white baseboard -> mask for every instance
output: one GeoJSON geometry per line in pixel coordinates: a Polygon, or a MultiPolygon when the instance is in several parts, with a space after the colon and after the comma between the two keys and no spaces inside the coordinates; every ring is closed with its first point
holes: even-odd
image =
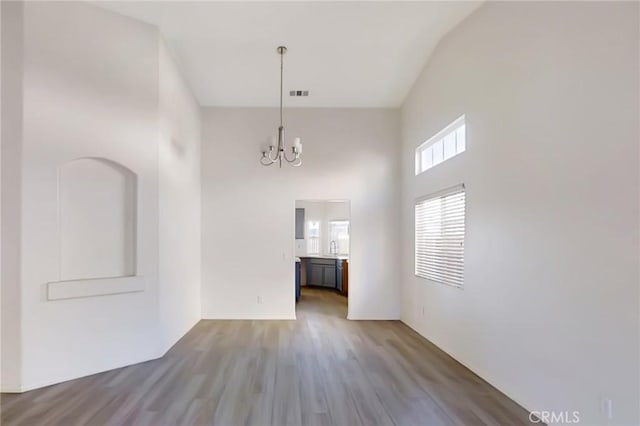
{"type": "Polygon", "coordinates": [[[10,385],[5,385],[3,384],[0,388],[0,392],[3,393],[22,393],[23,391],[21,387],[12,384],[10,385]]]}
{"type": "Polygon", "coordinates": [[[347,315],[347,320],[358,321],[401,321],[401,319],[397,317],[374,317],[376,318],[368,317],[361,317],[351,316],[347,315]]]}
{"type": "Polygon", "coordinates": [[[485,372],[478,368],[472,367],[471,365],[457,357],[450,351],[436,342],[428,338],[422,333],[416,327],[406,320],[402,319],[401,322],[422,337],[469,370],[493,387],[510,399],[519,405],[525,410],[530,413],[533,411],[528,408],[528,404],[525,404],[520,400],[514,397],[512,393],[506,390],[501,386],[496,385],[493,380],[488,379],[489,375],[485,372]]]}
{"type": "Polygon", "coordinates": [[[252,315],[248,316],[206,316],[201,319],[204,320],[296,320],[296,315],[288,315],[282,316],[278,315],[274,316],[269,316],[252,315]]]}
{"type": "Polygon", "coordinates": [[[73,380],[122,368],[158,359],[163,357],[163,354],[156,353],[150,356],[139,357],[138,359],[133,359],[123,364],[109,366],[105,368],[97,370],[86,371],[77,375],[75,374],[71,376],[57,377],[47,380],[29,383],[23,383],[19,392],[25,392],[73,380]]]}

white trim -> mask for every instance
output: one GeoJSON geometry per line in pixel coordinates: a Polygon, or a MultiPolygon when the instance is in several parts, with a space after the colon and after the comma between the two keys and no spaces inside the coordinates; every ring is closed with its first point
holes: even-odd
{"type": "Polygon", "coordinates": [[[1,386],[0,388],[0,392],[3,393],[22,393],[23,391],[22,387],[17,385],[11,385],[13,384],[7,385],[3,384],[2,388],[1,386]]]}
{"type": "Polygon", "coordinates": [[[466,150],[466,129],[465,132],[465,148],[461,151],[457,151],[449,157],[443,158],[445,159],[426,168],[423,167],[421,158],[422,156],[422,152],[431,146],[440,141],[450,134],[457,131],[457,129],[463,126],[466,126],[466,116],[463,114],[417,147],[414,152],[415,170],[415,175],[417,176],[431,168],[448,160],[460,154],[466,150]]]}
{"type": "Polygon", "coordinates": [[[417,199],[414,205],[414,275],[418,277],[433,283],[443,284],[462,289],[464,284],[464,242],[466,223],[466,193],[464,184],[460,184],[417,199]]]}
{"type": "Polygon", "coordinates": [[[489,375],[484,372],[481,368],[477,368],[466,361],[457,356],[454,352],[442,345],[437,341],[429,337],[418,329],[417,325],[414,326],[410,321],[403,319],[399,321],[412,330],[425,340],[437,347],[438,349],[457,362],[501,393],[519,405],[526,411],[529,413],[533,412],[523,402],[518,399],[514,398],[514,394],[510,390],[506,391],[503,386],[498,386],[495,381],[488,379],[489,375]]]}
{"type": "Polygon", "coordinates": [[[56,300],[109,295],[136,292],[140,292],[145,290],[145,281],[143,276],[125,276],[123,277],[117,277],[90,279],[85,279],[51,282],[47,283],[47,300],[51,301],[56,300]]]}
{"type": "Polygon", "coordinates": [[[88,370],[76,375],[62,375],[48,380],[29,383],[23,383],[20,389],[19,393],[22,393],[74,380],[94,375],[143,363],[163,358],[165,356],[161,354],[157,354],[151,356],[137,357],[122,364],[118,363],[107,367],[95,370],[88,370]]]}
{"type": "Polygon", "coordinates": [[[453,129],[458,127],[465,122],[465,114],[463,114],[434,135],[432,136],[426,141],[417,147],[418,149],[423,148],[440,139],[450,132],[453,129]]]}
{"type": "Polygon", "coordinates": [[[253,320],[268,321],[296,321],[297,319],[296,314],[290,315],[278,315],[259,314],[255,315],[204,315],[201,320],[210,320],[249,321],[253,320]]]}
{"type": "Polygon", "coordinates": [[[457,191],[466,191],[465,183],[461,183],[426,195],[415,198],[414,204],[444,195],[448,195],[457,191]]]}

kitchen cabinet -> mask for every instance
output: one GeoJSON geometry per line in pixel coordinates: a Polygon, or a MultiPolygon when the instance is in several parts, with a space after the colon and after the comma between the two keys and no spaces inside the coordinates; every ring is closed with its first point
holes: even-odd
{"type": "Polygon", "coordinates": [[[335,264],[331,266],[324,266],[323,284],[321,284],[325,287],[334,288],[336,288],[336,273],[335,264]]]}
{"type": "Polygon", "coordinates": [[[306,284],[312,286],[326,287],[336,289],[337,287],[337,262],[342,262],[338,259],[316,258],[307,258],[307,279],[306,284]]]}
{"type": "Polygon", "coordinates": [[[307,284],[310,285],[323,286],[324,280],[324,271],[325,267],[322,265],[317,265],[312,263],[310,266],[308,274],[309,274],[308,281],[307,279],[307,284]]]}
{"type": "Polygon", "coordinates": [[[302,285],[330,288],[336,290],[346,296],[348,291],[348,260],[328,257],[301,257],[301,279],[302,285]]]}
{"type": "Polygon", "coordinates": [[[307,286],[307,258],[300,258],[300,284],[302,287],[307,286]]]}
{"type": "Polygon", "coordinates": [[[341,291],[344,296],[348,296],[348,264],[349,266],[348,260],[344,259],[346,260],[342,260],[342,286],[341,291]]]}
{"type": "Polygon", "coordinates": [[[300,261],[296,261],[295,266],[295,298],[296,302],[298,302],[300,297],[301,289],[300,290],[301,282],[301,263],[300,261]]]}

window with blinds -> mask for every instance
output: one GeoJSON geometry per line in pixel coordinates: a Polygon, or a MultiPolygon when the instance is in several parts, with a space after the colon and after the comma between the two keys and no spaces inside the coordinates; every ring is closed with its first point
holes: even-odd
{"type": "Polygon", "coordinates": [[[349,221],[329,221],[329,249],[328,251],[330,254],[349,255],[349,221]]]}
{"type": "Polygon", "coordinates": [[[307,254],[320,254],[320,221],[308,221],[307,224],[308,228],[307,235],[307,254]]]}
{"type": "Polygon", "coordinates": [[[463,286],[464,270],[465,205],[465,189],[463,184],[417,201],[415,205],[415,274],[420,277],[437,282],[459,287],[463,286]]]}

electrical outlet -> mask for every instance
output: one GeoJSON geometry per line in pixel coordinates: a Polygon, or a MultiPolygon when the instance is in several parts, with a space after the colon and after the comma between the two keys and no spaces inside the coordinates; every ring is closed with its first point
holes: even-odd
{"type": "Polygon", "coordinates": [[[422,316],[425,316],[425,309],[423,305],[421,310],[422,316]]]}
{"type": "Polygon", "coordinates": [[[257,296],[257,302],[258,304],[262,304],[263,301],[262,296],[257,296]]]}
{"type": "Polygon", "coordinates": [[[611,399],[602,397],[604,398],[601,398],[601,412],[609,419],[613,419],[613,402],[611,399]]]}

